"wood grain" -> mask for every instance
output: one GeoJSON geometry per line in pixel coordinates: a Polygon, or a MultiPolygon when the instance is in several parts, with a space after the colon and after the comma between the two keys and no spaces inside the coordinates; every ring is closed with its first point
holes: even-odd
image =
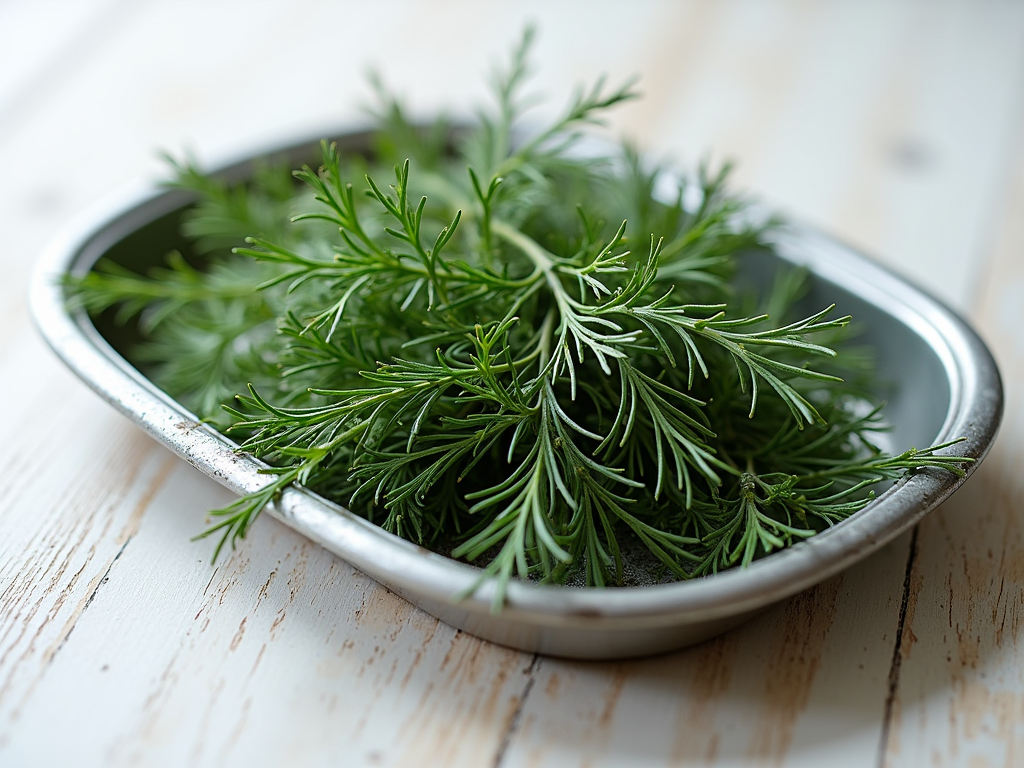
{"type": "Polygon", "coordinates": [[[532,658],[466,636],[419,612],[323,550],[274,522],[258,527],[251,538],[231,559],[214,569],[193,549],[166,546],[196,530],[196,515],[181,515],[182,508],[197,511],[209,492],[227,502],[226,492],[190,481],[194,471],[176,461],[170,476],[149,503],[138,531],[82,617],[19,712],[17,728],[5,746],[5,760],[14,765],[62,762],[68,744],[62,740],[40,744],[34,736],[53,722],[62,723],[82,763],[110,765],[335,764],[409,765],[422,750],[442,757],[445,765],[474,765],[478,755],[494,752],[514,711],[532,658]],[[91,706],[97,696],[104,706],[91,706]]]}
{"type": "Polygon", "coordinates": [[[882,550],[876,557],[770,611],[741,628],[701,646],[659,658],[614,664],[583,664],[544,659],[538,664],[536,679],[504,766],[709,765],[762,764],[774,765],[819,764],[834,753],[853,755],[848,764],[874,759],[880,733],[900,596],[899,588],[906,565],[906,544],[903,540],[882,550]],[[837,688],[846,692],[842,699],[835,698],[837,688]]]}
{"type": "Polygon", "coordinates": [[[999,362],[1004,380],[1007,406],[1002,431],[990,456],[962,491],[920,526],[918,553],[913,566],[909,608],[903,634],[898,696],[886,756],[886,766],[949,765],[1014,766],[1024,759],[1024,619],[1024,404],[1024,348],[1019,331],[1024,320],[1024,143],[1019,143],[1000,207],[1001,221],[994,242],[994,258],[977,297],[975,315],[999,362]]]}

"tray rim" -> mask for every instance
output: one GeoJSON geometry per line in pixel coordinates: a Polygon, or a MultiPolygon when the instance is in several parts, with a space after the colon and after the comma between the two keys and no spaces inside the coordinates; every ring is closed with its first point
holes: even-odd
{"type": "MultiPolygon", "coordinates": [[[[303,488],[289,488],[267,512],[415,604],[448,603],[457,615],[474,616],[503,624],[613,632],[719,620],[757,610],[818,583],[862,559],[917,523],[965,481],[951,474],[925,470],[909,476],[888,489],[857,515],[807,540],[751,564],[706,578],[668,584],[598,590],[510,582],[504,609],[495,617],[489,611],[494,584],[486,582],[472,594],[455,601],[479,578],[480,570],[405,541],[303,488]]],[[[175,453],[235,492],[250,492],[271,480],[257,473],[263,462],[234,451],[235,444],[204,424],[137,372],[101,337],[83,311],[68,311],[59,278],[67,273],[81,273],[92,254],[99,254],[134,228],[189,202],[188,194],[137,181],[79,216],[50,241],[33,276],[29,303],[37,327],[53,350],[90,388],[175,453]]],[[[1003,392],[998,368],[986,345],[957,313],[909,282],[842,243],[807,226],[794,223],[778,239],[780,255],[826,279],[849,286],[861,298],[879,307],[922,337],[936,353],[950,382],[950,405],[936,443],[962,435],[968,439],[950,452],[977,460],[966,468],[968,476],[975,471],[994,441],[1003,410],[1003,392]]],[[[308,140],[246,153],[243,159],[221,164],[217,172],[234,179],[244,174],[254,160],[271,154],[301,156],[312,146],[308,140]]],[[[366,131],[338,132],[337,139],[352,148],[366,144],[366,131]]]]}

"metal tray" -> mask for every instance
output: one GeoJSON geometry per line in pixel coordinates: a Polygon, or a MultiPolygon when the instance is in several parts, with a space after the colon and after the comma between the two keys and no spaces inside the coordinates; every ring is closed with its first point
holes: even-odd
{"type": "MultiPolygon", "coordinates": [[[[407,542],[302,488],[288,489],[268,513],[331,551],[420,608],[454,626],[491,641],[527,651],[574,658],[611,659],[659,653],[702,641],[737,625],[768,606],[824,580],[865,557],[919,521],[964,482],[950,473],[921,471],[890,487],[861,512],[819,535],[739,569],[688,582],[631,588],[583,589],[512,582],[504,610],[496,616],[490,612],[492,585],[486,584],[470,597],[455,599],[477,579],[479,570],[407,542]]],[[[966,323],[942,304],[851,249],[820,233],[796,226],[779,239],[779,254],[784,261],[808,267],[814,280],[809,302],[817,308],[835,302],[841,314],[851,314],[865,329],[864,340],[875,347],[881,375],[893,385],[886,412],[893,425],[893,446],[924,446],[965,436],[952,452],[981,460],[994,440],[1004,401],[998,370],[988,349],[966,323]]],[[[177,246],[176,215],[191,202],[189,195],[150,186],[132,189],[78,220],[50,244],[34,276],[30,301],[37,326],[56,353],[94,391],[186,461],[237,493],[251,492],[269,481],[257,472],[263,463],[235,450],[236,444],[205,425],[139,373],[114,349],[125,344],[110,327],[101,332],[83,312],[69,312],[60,283],[62,274],[84,274],[104,255],[135,269],[145,269],[177,246]]],[[[302,142],[270,153],[296,164],[317,157],[315,142],[302,142]]],[[[370,145],[367,133],[348,133],[337,138],[341,149],[364,150],[370,145]]],[[[226,178],[245,178],[252,168],[252,158],[222,168],[226,178]]],[[[773,267],[769,262],[753,266],[755,275],[773,267]]]]}

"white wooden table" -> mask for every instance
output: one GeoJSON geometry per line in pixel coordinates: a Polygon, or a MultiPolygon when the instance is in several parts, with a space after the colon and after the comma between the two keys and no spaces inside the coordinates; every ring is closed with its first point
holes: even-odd
{"type": "Polygon", "coordinates": [[[0,0],[0,735],[0,766],[357,765],[380,766],[991,766],[1024,764],[1024,228],[1024,3],[510,2],[141,2],[0,0]],[[708,644],[659,658],[616,664],[573,663],[521,654],[473,638],[438,623],[269,518],[261,520],[238,552],[211,568],[209,542],[191,543],[207,511],[229,496],[113,412],[68,373],[33,332],[26,309],[26,285],[40,248],[70,217],[129,180],[160,174],[156,150],[193,148],[201,158],[233,154],[285,137],[358,122],[370,63],[424,115],[444,104],[468,105],[485,91],[478,73],[504,54],[528,18],[539,23],[538,82],[556,105],[572,85],[606,71],[614,80],[639,72],[645,100],[617,112],[614,128],[655,153],[693,162],[706,152],[739,160],[738,183],[770,203],[859,245],[968,315],[991,344],[1005,376],[1009,404],[998,446],[968,485],[915,530],[855,567],[708,644]]]}

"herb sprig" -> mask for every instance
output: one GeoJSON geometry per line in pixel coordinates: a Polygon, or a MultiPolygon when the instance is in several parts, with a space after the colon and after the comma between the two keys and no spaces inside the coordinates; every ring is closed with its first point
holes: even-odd
{"type": "Polygon", "coordinates": [[[607,110],[638,96],[631,84],[581,90],[553,123],[517,141],[531,38],[529,32],[493,82],[497,107],[456,130],[412,124],[401,105],[382,90],[376,154],[346,155],[325,141],[320,166],[294,172],[265,167],[249,185],[232,185],[201,173],[190,163],[177,164],[175,185],[198,194],[182,225],[206,265],[199,269],[178,253],[146,277],[107,262],[70,286],[74,298],[93,313],[115,306],[121,322],[138,316],[146,340],[133,356],[166,391],[242,440],[242,449],[270,463],[273,483],[217,511],[205,535],[220,536],[214,557],[244,536],[262,508],[290,484],[300,483],[406,538],[483,566],[482,577],[496,579],[495,606],[500,607],[510,578],[600,586],[627,583],[638,569],[655,579],[687,579],[749,562],[846,519],[871,501],[870,486],[925,467],[962,474],[964,459],[943,454],[946,444],[890,456],[876,445],[884,425],[878,405],[867,401],[862,370],[844,365],[843,338],[849,320],[827,306],[802,317],[796,310],[805,275],[783,274],[749,312],[731,284],[737,261],[770,250],[775,221],[757,221],[744,202],[726,191],[729,166],[684,177],[647,165],[631,146],[609,157],[579,152],[582,128],[600,123],[607,110]],[[656,193],[674,177],[674,195],[656,193]]]}

